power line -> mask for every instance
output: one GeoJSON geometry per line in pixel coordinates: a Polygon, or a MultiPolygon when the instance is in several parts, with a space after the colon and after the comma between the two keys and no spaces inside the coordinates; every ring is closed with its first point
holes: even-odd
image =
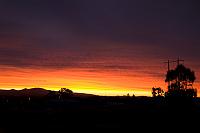
{"type": "Polygon", "coordinates": [[[181,60],[179,57],[177,60],[173,60],[171,61],[169,60],[166,62],[163,63],[167,63],[168,67],[168,72],[170,69],[170,63],[178,62],[177,63],[177,65],[180,65],[180,62],[184,62],[184,60],[181,60]]]}
{"type": "MultiPolygon", "coordinates": [[[[178,59],[176,60],[169,61],[171,60],[169,60],[166,62],[163,63],[167,63],[168,67],[168,73],[170,70],[170,63],[172,63],[177,62],[177,66],[181,65],[180,64],[180,62],[184,62],[184,60],[181,60],[178,56],[178,59]]],[[[168,87],[171,88],[170,81],[168,81],[168,87]]],[[[178,79],[179,81],[179,77],[178,75],[178,79]]]]}

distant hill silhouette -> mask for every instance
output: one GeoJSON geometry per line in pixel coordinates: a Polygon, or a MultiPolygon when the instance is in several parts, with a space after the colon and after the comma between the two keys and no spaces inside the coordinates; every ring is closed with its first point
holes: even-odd
{"type": "Polygon", "coordinates": [[[23,95],[36,96],[46,96],[49,92],[50,91],[43,88],[32,88],[30,89],[25,89],[18,91],[23,95]]]}
{"type": "MultiPolygon", "coordinates": [[[[19,97],[23,96],[36,97],[42,97],[46,96],[51,92],[55,92],[51,90],[47,90],[43,88],[34,88],[26,89],[27,88],[20,90],[13,89],[9,90],[0,89],[0,96],[6,96],[13,97],[11,96],[19,97]]],[[[88,97],[97,96],[92,94],[78,93],[73,93],[73,96],[76,97],[88,97]]]]}
{"type": "Polygon", "coordinates": [[[32,88],[30,89],[16,90],[15,89],[9,90],[0,90],[0,96],[44,96],[48,94],[49,92],[49,91],[42,88],[32,88]]]}

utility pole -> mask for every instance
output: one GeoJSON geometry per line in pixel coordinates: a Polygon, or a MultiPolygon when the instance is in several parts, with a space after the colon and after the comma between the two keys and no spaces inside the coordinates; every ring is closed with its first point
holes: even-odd
{"type": "MultiPolygon", "coordinates": [[[[169,61],[163,63],[166,63],[168,67],[168,72],[170,69],[170,63],[178,62],[176,61],[172,61],[168,60],[169,61]]],[[[179,61],[180,61],[180,60],[179,59],[179,61]]]]}
{"type": "Polygon", "coordinates": [[[178,59],[173,61],[168,60],[167,62],[163,62],[168,64],[168,72],[170,69],[170,63],[178,62],[177,63],[177,65],[180,65],[180,62],[184,62],[184,60],[181,60],[178,56],[178,59]]]}
{"type": "Polygon", "coordinates": [[[168,64],[168,72],[170,69],[170,61],[168,60],[167,62],[163,62],[168,64]]]}
{"type": "Polygon", "coordinates": [[[180,66],[180,62],[184,62],[184,60],[181,60],[178,56],[178,59],[171,62],[176,62],[178,67],[179,64],[180,66]]]}
{"type": "MultiPolygon", "coordinates": [[[[184,60],[181,60],[178,56],[178,59],[174,61],[167,60],[169,61],[163,63],[167,63],[168,67],[168,71],[170,71],[170,63],[172,63],[177,62],[177,66],[180,65],[180,62],[184,62],[184,60]]],[[[170,81],[168,81],[168,86],[170,90],[171,88],[170,81]]],[[[179,83],[179,79],[180,79],[178,75],[178,79],[177,79],[179,83]]]]}
{"type": "MultiPolygon", "coordinates": [[[[177,82],[180,89],[180,73],[178,73],[177,82]]],[[[177,66],[179,66],[181,61],[184,62],[184,60],[179,59],[179,56],[178,59],[174,62],[177,62],[177,66]]]]}
{"type": "Polygon", "coordinates": [[[180,59],[179,60],[179,56],[177,60],[177,65],[180,65],[181,60],[183,62],[185,61],[180,59]]]}
{"type": "MultiPolygon", "coordinates": [[[[174,62],[169,60],[166,62],[163,63],[167,63],[168,67],[168,71],[167,72],[171,71],[170,70],[170,63],[174,62]]],[[[170,81],[168,81],[168,89],[171,89],[170,81]]]]}

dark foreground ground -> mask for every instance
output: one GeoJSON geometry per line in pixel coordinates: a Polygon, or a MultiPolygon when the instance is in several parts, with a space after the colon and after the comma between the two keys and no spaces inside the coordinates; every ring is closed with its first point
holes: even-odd
{"type": "Polygon", "coordinates": [[[186,131],[190,132],[199,130],[200,120],[200,100],[196,99],[191,102],[170,102],[163,98],[135,97],[99,97],[96,96],[92,97],[70,97],[60,100],[53,98],[32,98],[30,101],[25,98],[19,98],[1,99],[0,104],[0,133],[23,132],[29,133],[30,132],[56,132],[54,133],[61,132],[103,132],[107,131],[140,132],[144,131],[153,132],[160,132],[164,131],[175,132],[186,131]]]}

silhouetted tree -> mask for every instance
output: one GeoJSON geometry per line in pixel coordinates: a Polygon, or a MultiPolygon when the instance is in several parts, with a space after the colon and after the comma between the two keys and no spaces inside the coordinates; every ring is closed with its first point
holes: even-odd
{"type": "Polygon", "coordinates": [[[73,91],[69,89],[65,88],[61,88],[58,93],[59,93],[59,98],[63,98],[68,97],[73,95],[73,91]]]}
{"type": "Polygon", "coordinates": [[[127,93],[127,97],[130,97],[130,95],[131,94],[127,93]]]}
{"type": "Polygon", "coordinates": [[[152,95],[153,97],[164,96],[164,90],[163,90],[159,87],[157,88],[153,87],[152,90],[152,95]]]}
{"type": "Polygon", "coordinates": [[[175,89],[181,89],[179,88],[187,89],[188,86],[192,86],[192,85],[196,78],[195,75],[194,71],[190,70],[190,69],[185,67],[185,66],[181,64],[182,65],[178,65],[175,69],[176,70],[169,70],[167,73],[166,77],[165,82],[170,82],[170,86],[168,87],[175,89]]]}
{"type": "Polygon", "coordinates": [[[180,64],[173,70],[169,70],[167,73],[166,77],[165,82],[169,82],[168,91],[165,96],[186,97],[190,98],[195,97],[197,96],[197,92],[196,89],[193,88],[193,84],[196,78],[195,75],[194,71],[193,71],[190,69],[185,67],[184,65],[180,64]]]}

